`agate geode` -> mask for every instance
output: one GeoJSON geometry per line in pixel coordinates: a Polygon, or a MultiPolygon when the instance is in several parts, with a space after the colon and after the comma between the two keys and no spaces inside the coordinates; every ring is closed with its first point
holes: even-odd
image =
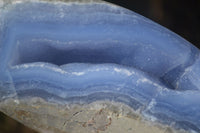
{"type": "Polygon", "coordinates": [[[114,5],[99,1],[54,2],[29,0],[25,1],[14,0],[10,3],[4,2],[0,7],[0,110],[11,117],[16,119],[24,124],[41,132],[47,131],[64,133],[109,132],[115,133],[152,132],[161,133],[174,131],[179,132],[200,132],[200,63],[199,50],[194,46],[179,36],[146,18],[126,9],[114,5]]]}

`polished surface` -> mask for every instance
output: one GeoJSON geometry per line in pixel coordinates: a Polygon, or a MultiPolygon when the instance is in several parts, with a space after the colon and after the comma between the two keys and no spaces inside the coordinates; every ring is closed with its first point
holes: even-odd
{"type": "Polygon", "coordinates": [[[188,131],[200,132],[200,105],[198,101],[200,100],[200,78],[199,71],[200,63],[199,50],[194,46],[179,36],[148,19],[133,12],[120,7],[105,3],[99,2],[74,3],[70,2],[66,3],[58,2],[35,2],[30,2],[14,3],[6,6],[1,11],[0,18],[1,22],[0,35],[0,74],[1,85],[0,94],[2,102],[10,98],[25,99],[28,97],[39,97],[49,102],[60,104],[88,104],[98,101],[113,101],[123,103],[135,110],[139,110],[141,115],[150,121],[156,121],[170,126],[174,123],[172,127],[178,129],[184,129],[188,131]]]}

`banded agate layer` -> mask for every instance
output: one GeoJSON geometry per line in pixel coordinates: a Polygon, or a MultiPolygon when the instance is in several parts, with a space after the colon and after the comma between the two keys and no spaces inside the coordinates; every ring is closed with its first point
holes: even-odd
{"type": "Polygon", "coordinates": [[[117,6],[102,2],[57,2],[31,1],[23,2],[21,1],[3,6],[0,10],[0,101],[2,102],[10,98],[24,99],[38,97],[50,102],[62,105],[65,104],[88,104],[99,101],[112,101],[122,103],[134,109],[139,111],[142,116],[150,121],[154,120],[165,125],[171,126],[176,129],[182,129],[191,132],[200,132],[200,64],[199,49],[174,33],[144,17],[126,9],[117,6]]]}

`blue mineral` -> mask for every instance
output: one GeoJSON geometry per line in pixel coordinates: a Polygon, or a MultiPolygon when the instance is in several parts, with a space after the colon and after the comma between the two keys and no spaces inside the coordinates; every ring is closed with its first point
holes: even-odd
{"type": "MultiPolygon", "coordinates": [[[[9,114],[6,110],[9,99],[18,100],[16,108],[20,108],[20,101],[27,101],[32,98],[40,98],[49,103],[60,105],[65,105],[78,104],[85,105],[100,101],[115,102],[126,105],[136,111],[139,110],[139,114],[146,120],[152,123],[160,123],[176,130],[183,130],[189,132],[200,132],[200,60],[199,49],[194,46],[190,43],[176,34],[148,19],[136,13],[115,5],[99,1],[71,2],[59,2],[37,1],[30,0],[24,1],[16,1],[3,5],[0,9],[0,103],[0,110],[5,113],[9,114]]],[[[47,109],[44,114],[48,114],[47,109]]],[[[107,128],[101,128],[102,131],[107,128]]]]}

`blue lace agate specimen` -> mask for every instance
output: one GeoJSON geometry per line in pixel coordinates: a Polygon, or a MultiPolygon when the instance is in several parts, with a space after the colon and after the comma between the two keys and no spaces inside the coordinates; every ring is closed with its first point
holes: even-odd
{"type": "Polygon", "coordinates": [[[79,103],[88,104],[97,101],[109,100],[126,104],[135,110],[139,110],[143,117],[155,118],[157,122],[171,126],[177,129],[183,129],[190,132],[200,132],[200,52],[197,48],[190,43],[174,33],[144,17],[126,9],[106,3],[100,2],[89,2],[84,3],[74,2],[69,3],[55,2],[36,2],[30,1],[9,4],[0,10],[0,101],[15,97],[21,99],[28,97],[39,97],[49,101],[53,101],[58,103],[79,103]]]}

